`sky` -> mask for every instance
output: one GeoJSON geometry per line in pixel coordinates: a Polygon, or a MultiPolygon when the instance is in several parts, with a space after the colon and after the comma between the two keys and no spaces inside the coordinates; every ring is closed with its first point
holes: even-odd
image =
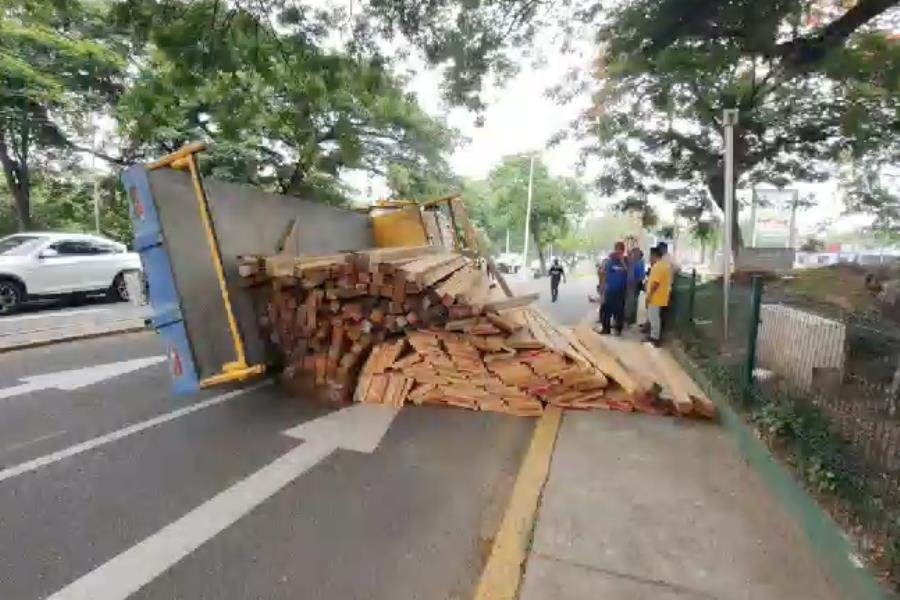
{"type": "MultiPolygon", "coordinates": [[[[467,142],[455,151],[450,159],[450,164],[456,174],[471,178],[484,178],[505,156],[537,151],[552,173],[558,176],[576,176],[580,145],[576,141],[566,140],[553,147],[548,147],[548,141],[559,131],[564,129],[590,105],[590,98],[587,94],[577,97],[568,105],[560,105],[545,95],[547,87],[562,81],[570,67],[590,68],[592,48],[588,43],[581,44],[574,55],[564,55],[553,42],[546,37],[537,40],[536,45],[543,58],[541,67],[535,68],[525,58],[519,74],[501,85],[486,86],[484,97],[487,107],[483,114],[483,126],[476,126],[476,114],[464,109],[447,107],[440,99],[441,72],[413,59],[405,67],[416,74],[409,80],[408,89],[416,94],[423,108],[433,116],[446,119],[449,125],[459,130],[467,142]]],[[[796,183],[801,196],[814,195],[816,204],[815,208],[798,210],[797,225],[801,236],[820,233],[822,223],[829,223],[832,230],[847,231],[865,226],[869,219],[845,216],[836,180],[824,183],[796,183]]],[[[387,189],[381,178],[355,174],[348,178],[364,197],[374,199],[387,195],[387,189]]],[[[614,200],[591,191],[590,210],[595,215],[608,211],[614,200]]],[[[650,198],[664,222],[671,222],[674,218],[672,206],[660,198],[650,198]]],[[[780,210],[775,207],[759,211],[760,216],[772,216],[780,210]]],[[[584,181],[589,185],[591,169],[589,164],[584,181]]],[[[739,194],[749,205],[749,192],[739,194]]]]}

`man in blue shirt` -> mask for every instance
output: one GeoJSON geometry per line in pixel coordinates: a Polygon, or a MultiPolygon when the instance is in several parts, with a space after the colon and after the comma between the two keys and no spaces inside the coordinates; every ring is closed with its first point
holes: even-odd
{"type": "Polygon", "coordinates": [[[643,284],[646,274],[642,251],[638,248],[633,248],[628,254],[629,277],[626,291],[625,320],[630,325],[636,324],[637,319],[637,308],[639,295],[643,288],[643,284]]]}
{"type": "Polygon", "coordinates": [[[625,254],[625,246],[623,242],[616,242],[614,251],[602,263],[599,270],[600,280],[600,287],[603,291],[603,298],[600,310],[600,318],[602,327],[601,334],[611,334],[613,322],[617,334],[621,335],[624,325],[624,314],[627,286],[629,278],[627,260],[625,254]]]}

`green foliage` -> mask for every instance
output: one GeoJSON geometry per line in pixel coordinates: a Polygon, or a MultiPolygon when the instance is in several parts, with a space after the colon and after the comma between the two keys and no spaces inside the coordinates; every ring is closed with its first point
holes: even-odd
{"type": "Polygon", "coordinates": [[[843,46],[844,39],[817,46],[816,56],[796,57],[791,49],[806,45],[804,33],[785,39],[785,27],[802,14],[805,2],[763,3],[747,0],[727,3],[668,0],[635,0],[614,8],[598,36],[607,44],[599,66],[599,87],[594,118],[583,124],[582,134],[599,140],[598,154],[610,165],[599,181],[605,192],[631,192],[633,208],[646,193],[663,192],[662,181],[680,181],[689,192],[673,199],[699,220],[711,198],[723,206],[722,109],[739,107],[740,119],[736,131],[735,159],[737,172],[745,182],[764,181],[782,185],[793,179],[819,180],[831,175],[832,164],[849,156],[900,155],[900,144],[893,128],[900,106],[895,72],[900,65],[896,44],[886,44],[884,35],[869,33],[843,46]],[[869,77],[884,64],[888,64],[884,77],[869,77]]]}
{"type": "Polygon", "coordinates": [[[801,245],[800,250],[806,252],[820,252],[824,250],[825,246],[824,242],[821,240],[816,238],[810,237],[801,245]]]}
{"type": "Polygon", "coordinates": [[[287,24],[289,32],[271,27],[263,17],[239,6],[228,9],[217,1],[146,0],[126,3],[120,10],[121,17],[151,49],[133,86],[125,93],[116,113],[122,132],[138,155],[151,156],[173,150],[191,140],[206,140],[216,142],[202,168],[221,178],[249,183],[284,193],[310,196],[323,201],[342,201],[346,196],[339,179],[340,171],[358,169],[391,177],[408,194],[427,187],[423,180],[414,180],[409,174],[443,170],[442,153],[452,145],[455,136],[442,124],[427,116],[379,60],[326,51],[322,30],[301,19],[287,24]]]}
{"type": "Polygon", "coordinates": [[[30,227],[30,171],[35,159],[53,158],[55,150],[71,150],[86,119],[91,113],[114,99],[118,91],[124,61],[116,49],[112,30],[103,29],[107,11],[106,4],[73,0],[66,2],[31,2],[23,0],[7,0],[0,9],[0,161],[20,229],[30,227]]]}
{"type": "Polygon", "coordinates": [[[391,191],[392,198],[422,201],[446,196],[460,189],[461,185],[461,180],[452,174],[445,164],[439,163],[436,168],[412,169],[402,164],[389,164],[386,180],[391,191]]]}
{"type": "MultiPolygon", "coordinates": [[[[492,170],[485,181],[469,182],[463,190],[463,198],[470,209],[470,216],[500,248],[504,243],[507,230],[511,231],[511,240],[518,248],[522,248],[528,190],[530,160],[528,156],[506,157],[499,166],[492,170]]],[[[542,161],[535,159],[534,164],[532,212],[529,226],[537,252],[542,257],[543,248],[566,237],[575,221],[580,220],[586,209],[586,194],[580,183],[570,178],[557,178],[552,176],[542,161]]]]}
{"type": "MultiPolygon", "coordinates": [[[[95,232],[94,201],[94,187],[92,182],[81,174],[75,177],[62,178],[58,175],[44,174],[35,177],[31,192],[33,229],[89,233],[95,232]]],[[[105,176],[99,182],[100,212],[100,234],[127,244],[132,240],[132,228],[127,201],[115,176],[105,176]]],[[[11,214],[12,206],[0,193],[0,236],[16,232],[15,222],[11,214]]]]}

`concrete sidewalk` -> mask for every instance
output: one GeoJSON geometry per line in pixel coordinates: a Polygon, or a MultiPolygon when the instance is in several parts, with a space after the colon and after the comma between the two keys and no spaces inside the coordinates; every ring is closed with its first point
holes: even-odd
{"type": "Polygon", "coordinates": [[[148,306],[134,306],[124,303],[104,305],[88,305],[81,307],[52,310],[32,310],[0,318],[0,352],[5,352],[54,343],[141,330],[145,328],[145,318],[151,313],[148,306]]]}
{"type": "Polygon", "coordinates": [[[631,414],[571,411],[565,414],[556,445],[519,597],[523,600],[577,600],[756,599],[827,600],[842,597],[816,560],[801,531],[770,496],[752,469],[742,461],[726,430],[714,424],[631,414]]]}

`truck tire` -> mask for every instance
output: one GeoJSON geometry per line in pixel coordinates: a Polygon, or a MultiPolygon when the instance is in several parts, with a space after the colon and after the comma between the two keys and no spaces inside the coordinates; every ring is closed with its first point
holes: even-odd
{"type": "Polygon", "coordinates": [[[19,282],[13,279],[5,278],[0,278],[0,315],[12,314],[18,310],[25,299],[25,289],[19,282]]]}

